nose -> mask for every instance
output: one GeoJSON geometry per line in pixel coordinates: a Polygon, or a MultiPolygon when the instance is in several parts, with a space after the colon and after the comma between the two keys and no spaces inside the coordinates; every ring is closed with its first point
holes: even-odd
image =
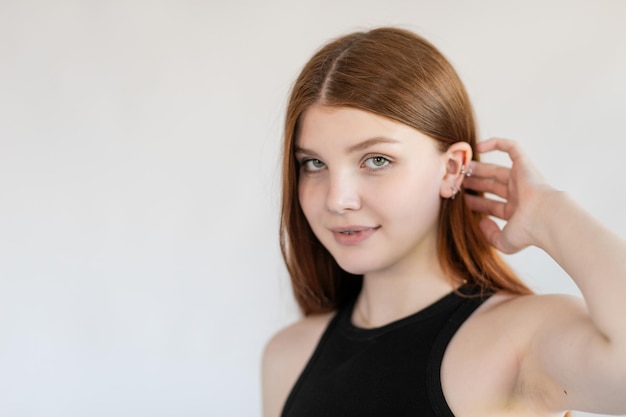
{"type": "Polygon", "coordinates": [[[349,210],[357,210],[361,208],[361,201],[358,188],[358,180],[354,178],[348,173],[339,173],[335,175],[331,175],[326,200],[326,207],[331,212],[342,214],[349,210]]]}

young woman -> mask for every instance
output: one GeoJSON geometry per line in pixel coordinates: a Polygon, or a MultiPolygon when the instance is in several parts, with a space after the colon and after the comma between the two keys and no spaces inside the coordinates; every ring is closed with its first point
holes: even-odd
{"type": "Polygon", "coordinates": [[[626,243],[596,222],[563,193],[545,183],[515,142],[497,138],[478,143],[469,97],[453,68],[429,42],[409,32],[390,27],[344,36],[323,47],[304,67],[293,89],[287,112],[284,143],[281,243],[296,298],[306,318],[279,332],[267,345],[263,362],[264,417],[291,416],[560,416],[571,409],[602,413],[626,413],[626,302],[626,243]],[[533,294],[499,258],[496,250],[511,254],[531,245],[542,248],[560,264],[580,288],[585,301],[570,296],[533,294]],[[478,162],[478,154],[493,151],[507,152],[513,164],[508,168],[478,162]],[[489,215],[508,221],[501,230],[489,215]]]}

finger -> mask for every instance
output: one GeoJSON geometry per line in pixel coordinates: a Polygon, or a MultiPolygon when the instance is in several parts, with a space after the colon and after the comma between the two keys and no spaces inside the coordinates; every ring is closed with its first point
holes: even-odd
{"type": "Polygon", "coordinates": [[[502,232],[496,223],[496,222],[489,218],[485,218],[481,220],[479,225],[488,242],[495,248],[500,251],[504,253],[512,253],[515,251],[510,248],[502,244],[501,237],[502,239],[502,232]]]}
{"type": "Polygon", "coordinates": [[[522,152],[516,141],[511,140],[502,138],[489,138],[491,139],[477,143],[476,147],[477,153],[483,153],[490,152],[495,150],[499,151],[506,152],[512,160],[516,159],[523,156],[522,152]]]}
{"type": "Polygon", "coordinates": [[[481,213],[496,217],[504,220],[508,220],[505,214],[505,203],[482,197],[468,194],[464,194],[466,205],[472,210],[481,213]]]}
{"type": "Polygon", "coordinates": [[[490,193],[495,195],[504,199],[508,199],[508,189],[507,184],[500,183],[495,180],[491,178],[486,178],[468,177],[463,182],[463,187],[466,189],[470,189],[475,191],[480,192],[490,193]]]}
{"type": "Polygon", "coordinates": [[[469,178],[473,177],[492,178],[501,183],[506,184],[508,183],[510,176],[510,168],[495,164],[472,161],[469,165],[470,173],[469,178]]]}

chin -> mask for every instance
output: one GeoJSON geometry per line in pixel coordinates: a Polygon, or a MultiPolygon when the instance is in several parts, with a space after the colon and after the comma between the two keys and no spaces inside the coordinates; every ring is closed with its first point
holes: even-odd
{"type": "Polygon", "coordinates": [[[375,270],[376,270],[381,268],[376,268],[373,264],[364,262],[360,262],[352,260],[339,259],[335,258],[338,265],[345,271],[351,274],[356,275],[364,275],[375,270]]]}

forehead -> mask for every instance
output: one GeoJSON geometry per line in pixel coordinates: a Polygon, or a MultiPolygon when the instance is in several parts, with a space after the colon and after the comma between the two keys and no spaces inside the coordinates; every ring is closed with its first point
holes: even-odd
{"type": "Polygon", "coordinates": [[[324,147],[336,145],[348,147],[375,138],[384,138],[393,140],[401,144],[414,145],[425,145],[436,146],[435,140],[408,125],[363,110],[347,107],[333,107],[314,104],[305,111],[302,115],[296,140],[296,148],[303,148],[315,150],[319,147],[324,147]]]}

